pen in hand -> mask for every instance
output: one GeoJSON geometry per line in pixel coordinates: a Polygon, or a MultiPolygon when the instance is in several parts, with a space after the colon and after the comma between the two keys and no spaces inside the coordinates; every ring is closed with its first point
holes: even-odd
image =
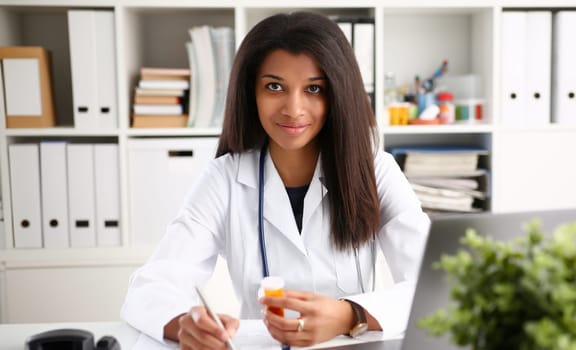
{"type": "MultiPolygon", "coordinates": [[[[203,304],[211,318],[212,318],[221,329],[225,330],[225,328],[220,319],[214,312],[210,305],[209,305],[205,296],[201,289],[201,288],[196,286],[196,291],[202,304],[203,304]]],[[[231,350],[236,350],[236,349],[232,342],[230,336],[226,341],[227,347],[231,350]]]]}

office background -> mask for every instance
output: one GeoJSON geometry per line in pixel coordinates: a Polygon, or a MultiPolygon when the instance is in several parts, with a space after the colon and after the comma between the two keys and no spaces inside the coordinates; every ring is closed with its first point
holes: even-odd
{"type": "MultiPolygon", "coordinates": [[[[220,128],[207,121],[192,127],[164,127],[151,121],[147,128],[134,127],[133,109],[143,67],[190,68],[191,27],[231,27],[236,46],[255,22],[278,11],[306,9],[322,12],[357,29],[355,39],[367,91],[372,97],[384,149],[406,146],[451,145],[481,148],[485,197],[478,208],[484,211],[503,212],[576,207],[576,159],[572,154],[576,146],[576,74],[569,65],[576,60],[576,52],[568,40],[576,34],[576,5],[573,1],[487,0],[464,1],[341,1],[277,1],[273,4],[260,1],[93,0],[78,2],[70,0],[0,0],[0,46],[39,46],[49,51],[51,89],[39,88],[37,95],[8,94],[21,79],[40,86],[47,75],[38,65],[38,74],[15,79],[10,76],[11,64],[30,64],[26,57],[44,62],[44,51],[0,53],[3,70],[0,100],[0,170],[2,214],[0,229],[0,322],[103,321],[117,319],[130,273],[147,258],[198,169],[213,156],[220,128]],[[481,117],[440,125],[393,125],[386,93],[387,73],[393,72],[397,87],[411,86],[415,75],[430,76],[445,59],[449,62],[445,78],[461,78],[473,83],[469,98],[482,105],[481,117]],[[30,127],[30,118],[51,127],[30,127]],[[57,224],[50,222],[50,215],[61,216],[57,224]]],[[[210,288],[230,299],[222,261],[210,288]]],[[[193,89],[208,83],[217,91],[216,80],[195,80],[193,69],[188,94],[181,97],[192,106],[193,89]]],[[[171,116],[172,123],[188,125],[187,115],[180,111],[171,116]]],[[[220,310],[238,312],[233,301],[220,306],[220,310]]],[[[219,71],[210,62],[201,65],[219,71]]]]}

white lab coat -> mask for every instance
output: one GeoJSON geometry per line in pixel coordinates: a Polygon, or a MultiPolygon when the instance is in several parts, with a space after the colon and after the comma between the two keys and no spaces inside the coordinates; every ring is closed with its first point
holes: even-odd
{"type": "MultiPolygon", "coordinates": [[[[194,285],[204,285],[210,277],[219,254],[226,258],[236,295],[241,305],[240,318],[261,318],[260,306],[257,302],[257,292],[262,276],[262,266],[259,249],[258,232],[258,170],[259,152],[254,151],[238,155],[226,155],[212,161],[190,190],[180,211],[147,263],[131,276],[129,288],[121,315],[129,324],[160,341],[163,337],[163,326],[172,318],[198,304],[194,289],[194,285]]],[[[380,150],[375,154],[375,168],[382,222],[377,242],[387,261],[394,283],[392,287],[362,294],[354,255],[340,252],[332,248],[329,239],[329,208],[327,189],[323,186],[320,159],[304,200],[304,209],[301,235],[298,230],[285,187],[270,157],[266,157],[264,191],[264,224],[269,272],[283,277],[288,289],[304,290],[339,298],[344,296],[359,303],[378,320],[384,332],[397,333],[405,329],[416,280],[429,226],[429,217],[422,212],[420,203],[392,156],[380,150]]],[[[372,285],[373,261],[369,245],[359,253],[363,283],[369,289],[372,285]]]]}

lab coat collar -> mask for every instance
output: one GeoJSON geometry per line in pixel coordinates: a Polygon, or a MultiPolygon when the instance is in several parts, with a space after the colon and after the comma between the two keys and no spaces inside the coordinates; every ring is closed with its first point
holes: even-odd
{"type": "Polygon", "coordinates": [[[239,159],[238,164],[239,168],[238,169],[237,181],[242,184],[257,189],[258,187],[258,178],[259,150],[251,150],[238,155],[239,159]]]}
{"type": "MultiPolygon", "coordinates": [[[[304,204],[302,236],[298,231],[295,220],[293,215],[287,215],[287,208],[291,208],[291,206],[287,192],[271,158],[267,155],[265,160],[264,175],[264,219],[276,228],[306,256],[306,250],[303,244],[303,237],[305,236],[307,224],[320,205],[324,196],[326,195],[327,190],[323,183],[321,167],[321,155],[318,159],[313,177],[306,195],[304,204]]],[[[258,190],[258,181],[259,151],[250,151],[240,155],[238,175],[238,181],[243,184],[258,190]]]]}

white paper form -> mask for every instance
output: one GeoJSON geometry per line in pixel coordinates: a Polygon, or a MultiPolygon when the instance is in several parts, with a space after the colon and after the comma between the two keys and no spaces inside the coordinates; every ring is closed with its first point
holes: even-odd
{"type": "MultiPolygon", "coordinates": [[[[244,350],[281,350],[280,343],[272,338],[261,320],[241,320],[239,329],[233,340],[234,345],[239,349],[244,350]]],[[[382,340],[395,339],[401,339],[404,334],[400,334],[390,337],[384,338],[382,332],[371,331],[356,339],[344,336],[340,336],[326,342],[318,344],[312,347],[291,347],[295,350],[300,349],[319,349],[341,345],[382,340]]],[[[154,350],[178,349],[178,343],[168,341],[163,344],[146,335],[141,334],[133,348],[135,350],[143,350],[145,349],[154,350]]]]}

